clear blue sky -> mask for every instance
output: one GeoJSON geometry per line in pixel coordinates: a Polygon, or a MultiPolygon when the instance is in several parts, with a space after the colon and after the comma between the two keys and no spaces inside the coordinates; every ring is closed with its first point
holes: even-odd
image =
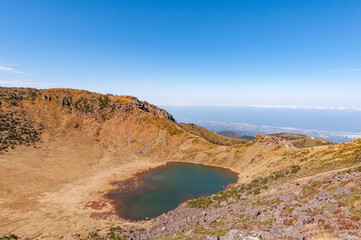
{"type": "Polygon", "coordinates": [[[137,96],[143,100],[162,105],[181,104],[210,105],[289,105],[324,106],[350,106],[361,107],[361,0],[250,0],[246,1],[214,0],[143,0],[70,1],[64,0],[1,0],[0,5],[0,86],[28,86],[40,88],[63,87],[80,88],[98,92],[137,96]]]}

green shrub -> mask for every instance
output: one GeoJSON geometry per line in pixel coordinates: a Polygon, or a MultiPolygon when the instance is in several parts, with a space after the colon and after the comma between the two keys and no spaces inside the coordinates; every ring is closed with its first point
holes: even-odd
{"type": "Polygon", "coordinates": [[[104,96],[100,96],[98,99],[98,100],[100,103],[100,107],[104,108],[108,106],[110,102],[110,100],[108,96],[106,95],[102,95],[104,96]]]}
{"type": "Polygon", "coordinates": [[[201,197],[201,198],[193,200],[188,201],[187,204],[188,207],[196,208],[200,209],[204,209],[210,206],[213,202],[210,198],[206,197],[201,197]]]}
{"type": "Polygon", "coordinates": [[[0,237],[0,240],[6,240],[19,239],[19,237],[13,234],[11,234],[6,236],[0,237]]]}
{"type": "Polygon", "coordinates": [[[259,195],[262,189],[266,189],[270,188],[266,185],[272,181],[275,181],[290,174],[294,174],[298,172],[301,168],[297,165],[292,165],[280,171],[274,172],[266,177],[260,177],[253,179],[250,183],[246,184],[241,184],[237,185],[235,184],[227,188],[226,190],[218,192],[214,195],[209,197],[203,197],[198,199],[187,201],[187,207],[200,208],[204,209],[212,205],[216,206],[220,206],[220,203],[226,201],[231,198],[236,199],[241,199],[242,194],[251,195],[259,195]]]}

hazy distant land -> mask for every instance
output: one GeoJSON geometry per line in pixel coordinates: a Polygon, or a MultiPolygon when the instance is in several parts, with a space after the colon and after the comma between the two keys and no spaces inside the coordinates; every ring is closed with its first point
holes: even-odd
{"type": "Polygon", "coordinates": [[[358,120],[361,119],[361,111],[339,110],[303,109],[278,109],[254,107],[232,107],[210,106],[162,106],[169,112],[180,122],[190,123],[194,123],[215,132],[231,130],[243,135],[255,136],[259,132],[266,134],[270,134],[283,132],[308,135],[327,139],[334,142],[346,142],[361,138],[361,127],[358,120]]]}

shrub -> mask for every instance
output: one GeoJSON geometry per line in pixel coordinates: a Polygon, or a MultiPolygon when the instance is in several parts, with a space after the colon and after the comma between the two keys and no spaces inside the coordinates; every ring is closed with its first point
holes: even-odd
{"type": "Polygon", "coordinates": [[[13,234],[10,235],[1,237],[0,236],[0,240],[6,240],[19,239],[19,237],[13,234]]]}
{"type": "Polygon", "coordinates": [[[201,198],[193,200],[191,200],[187,202],[187,206],[190,207],[201,209],[204,209],[210,206],[213,202],[210,198],[202,197],[201,198]]]}
{"type": "Polygon", "coordinates": [[[104,108],[108,106],[110,102],[110,100],[108,96],[106,95],[102,96],[101,95],[98,99],[98,100],[100,103],[100,107],[104,108]]]}

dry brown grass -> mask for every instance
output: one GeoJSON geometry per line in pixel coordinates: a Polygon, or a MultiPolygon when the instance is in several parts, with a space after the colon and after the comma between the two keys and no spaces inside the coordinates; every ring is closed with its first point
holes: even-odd
{"type": "MultiPolygon", "coordinates": [[[[117,112],[102,122],[95,116],[67,110],[56,101],[47,101],[42,98],[42,94],[59,97],[71,94],[76,98],[80,96],[98,99],[99,94],[78,90],[51,89],[42,91],[36,101],[24,100],[15,108],[25,110],[30,120],[39,123],[45,123],[47,127],[43,131],[40,142],[36,144],[38,148],[21,146],[11,150],[4,155],[0,155],[0,236],[11,232],[19,236],[25,235],[34,238],[57,239],[65,233],[80,233],[95,228],[106,228],[115,224],[121,225],[123,220],[107,219],[93,219],[90,214],[112,211],[111,205],[103,197],[104,193],[112,187],[111,182],[131,177],[135,173],[173,161],[193,162],[228,168],[239,173],[239,181],[248,182],[259,176],[264,176],[294,164],[299,164],[303,168],[319,166],[317,162],[334,156],[342,149],[349,149],[346,154],[361,146],[361,141],[328,147],[315,147],[302,154],[302,150],[288,149],[257,141],[247,144],[231,146],[222,146],[213,144],[202,138],[189,133],[170,120],[159,118],[148,112],[137,109],[127,112],[117,112]],[[89,201],[104,202],[108,205],[103,210],[93,210],[84,208],[89,201]],[[324,155],[324,151],[335,150],[335,153],[324,155]],[[303,157],[307,157],[307,161],[299,162],[303,157]],[[75,124],[79,124],[79,128],[74,128],[75,124]]],[[[112,101],[117,100],[123,104],[128,104],[133,98],[124,96],[111,96],[112,101]]],[[[1,107],[10,112],[14,107],[6,104],[1,107]]],[[[325,167],[322,171],[330,170],[325,167]]],[[[344,163],[340,159],[340,166],[344,163]]],[[[105,108],[104,112],[111,111],[105,108]]]]}
{"type": "Polygon", "coordinates": [[[331,145],[334,143],[332,142],[322,138],[312,137],[307,136],[298,134],[280,133],[276,134],[272,134],[268,136],[274,136],[279,137],[283,139],[285,139],[291,142],[295,147],[302,148],[308,148],[318,146],[327,145],[331,145]]]}
{"type": "Polygon", "coordinates": [[[310,238],[310,240],[340,240],[344,238],[340,238],[334,237],[330,235],[326,234],[324,234],[310,238]]]}
{"type": "Polygon", "coordinates": [[[244,144],[250,141],[243,139],[237,139],[223,136],[219,134],[210,131],[204,128],[194,124],[189,124],[181,123],[180,126],[186,131],[190,133],[201,137],[205,139],[211,143],[219,145],[229,146],[243,144],[244,144]]]}

